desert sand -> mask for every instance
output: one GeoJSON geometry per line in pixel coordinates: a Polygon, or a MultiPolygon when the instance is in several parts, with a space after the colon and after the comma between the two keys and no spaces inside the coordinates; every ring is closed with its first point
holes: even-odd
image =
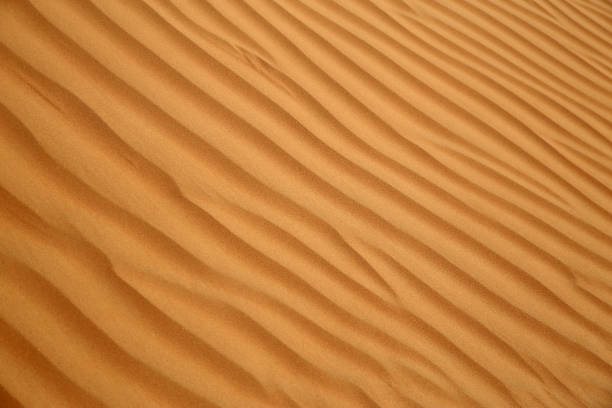
{"type": "Polygon", "coordinates": [[[612,3],[607,0],[0,0],[0,407],[427,408],[608,408],[612,407],[612,3]]]}

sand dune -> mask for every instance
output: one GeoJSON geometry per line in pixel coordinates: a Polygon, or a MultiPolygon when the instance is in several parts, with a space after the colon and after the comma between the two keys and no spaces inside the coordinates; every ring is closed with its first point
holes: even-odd
{"type": "Polygon", "coordinates": [[[6,0],[0,2],[0,399],[1,407],[418,407],[564,407],[612,407],[612,3],[606,0],[6,0]]]}

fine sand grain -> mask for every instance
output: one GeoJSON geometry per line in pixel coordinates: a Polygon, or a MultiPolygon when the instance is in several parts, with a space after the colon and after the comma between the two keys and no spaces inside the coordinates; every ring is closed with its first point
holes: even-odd
{"type": "Polygon", "coordinates": [[[612,2],[607,0],[0,0],[0,407],[431,408],[612,408],[612,2]]]}

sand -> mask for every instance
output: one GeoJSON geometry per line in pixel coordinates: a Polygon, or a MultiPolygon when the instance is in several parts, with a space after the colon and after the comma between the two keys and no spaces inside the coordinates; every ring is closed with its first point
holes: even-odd
{"type": "Polygon", "coordinates": [[[411,408],[612,407],[612,3],[607,0],[0,0],[0,407],[198,407],[411,408]]]}

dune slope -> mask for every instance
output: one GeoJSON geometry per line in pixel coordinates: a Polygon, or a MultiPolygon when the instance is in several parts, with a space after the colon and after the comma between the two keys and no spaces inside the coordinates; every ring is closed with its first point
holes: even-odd
{"type": "Polygon", "coordinates": [[[0,2],[0,402],[3,407],[385,407],[498,407],[612,407],[612,3],[606,0],[6,0],[0,2]]]}

